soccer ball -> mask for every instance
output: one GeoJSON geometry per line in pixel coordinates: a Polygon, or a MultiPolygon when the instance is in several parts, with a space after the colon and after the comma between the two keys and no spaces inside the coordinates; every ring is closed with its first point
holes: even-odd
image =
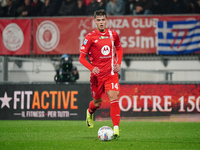
{"type": "Polygon", "coordinates": [[[113,139],[114,135],[114,133],[111,127],[107,126],[102,126],[98,131],[98,138],[103,141],[109,141],[113,139]]]}

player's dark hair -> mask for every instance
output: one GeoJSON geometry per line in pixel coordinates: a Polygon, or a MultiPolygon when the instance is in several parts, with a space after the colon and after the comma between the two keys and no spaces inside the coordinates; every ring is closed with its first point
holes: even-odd
{"type": "Polygon", "coordinates": [[[104,9],[101,9],[94,12],[94,18],[96,18],[96,16],[104,16],[105,15],[107,19],[107,15],[104,9]]]}

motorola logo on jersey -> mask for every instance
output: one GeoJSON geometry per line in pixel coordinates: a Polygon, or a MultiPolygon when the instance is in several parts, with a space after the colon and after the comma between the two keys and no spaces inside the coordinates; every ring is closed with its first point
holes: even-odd
{"type": "Polygon", "coordinates": [[[107,45],[106,45],[102,47],[101,52],[103,55],[108,55],[110,52],[110,47],[107,45]]]}

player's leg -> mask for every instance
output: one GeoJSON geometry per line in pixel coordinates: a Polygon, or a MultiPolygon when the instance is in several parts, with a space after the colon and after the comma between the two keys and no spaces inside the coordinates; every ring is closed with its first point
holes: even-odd
{"type": "Polygon", "coordinates": [[[90,100],[89,107],[86,112],[86,123],[89,128],[93,128],[94,127],[93,116],[93,115],[97,108],[98,109],[100,107],[102,102],[102,98],[98,99],[95,99],[91,101],[90,100]]]}
{"type": "Polygon", "coordinates": [[[119,136],[119,130],[120,116],[120,112],[118,96],[119,94],[119,81],[118,74],[115,74],[115,75],[108,77],[108,78],[105,84],[105,89],[108,95],[111,102],[110,115],[112,119],[114,131],[114,134],[115,138],[119,136]]]}
{"type": "Polygon", "coordinates": [[[101,106],[102,100],[102,95],[104,92],[103,84],[100,79],[99,80],[96,76],[92,75],[91,75],[90,79],[91,87],[91,91],[93,99],[91,102],[90,100],[89,107],[86,112],[86,124],[87,124],[89,128],[93,128],[94,125],[93,120],[93,115],[96,110],[97,109],[101,106]]]}
{"type": "Polygon", "coordinates": [[[97,109],[101,106],[102,100],[102,98],[98,99],[93,99],[91,102],[90,100],[88,112],[91,114],[93,114],[96,110],[97,109]]]}
{"type": "Polygon", "coordinates": [[[115,91],[112,90],[108,91],[108,95],[111,101],[111,103],[110,114],[112,119],[114,132],[114,136],[115,138],[119,136],[119,131],[120,115],[120,110],[118,97],[119,93],[119,91],[115,91]]]}

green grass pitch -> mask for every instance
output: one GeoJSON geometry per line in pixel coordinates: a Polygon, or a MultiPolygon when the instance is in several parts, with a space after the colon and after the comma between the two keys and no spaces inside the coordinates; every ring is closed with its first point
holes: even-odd
{"type": "Polygon", "coordinates": [[[111,121],[95,121],[95,127],[92,129],[87,128],[85,121],[0,121],[0,150],[55,150],[97,150],[200,150],[200,122],[158,122],[126,121],[121,121],[120,126],[120,138],[106,142],[100,141],[97,136],[98,129],[102,126],[107,125],[112,127],[111,121]]]}

